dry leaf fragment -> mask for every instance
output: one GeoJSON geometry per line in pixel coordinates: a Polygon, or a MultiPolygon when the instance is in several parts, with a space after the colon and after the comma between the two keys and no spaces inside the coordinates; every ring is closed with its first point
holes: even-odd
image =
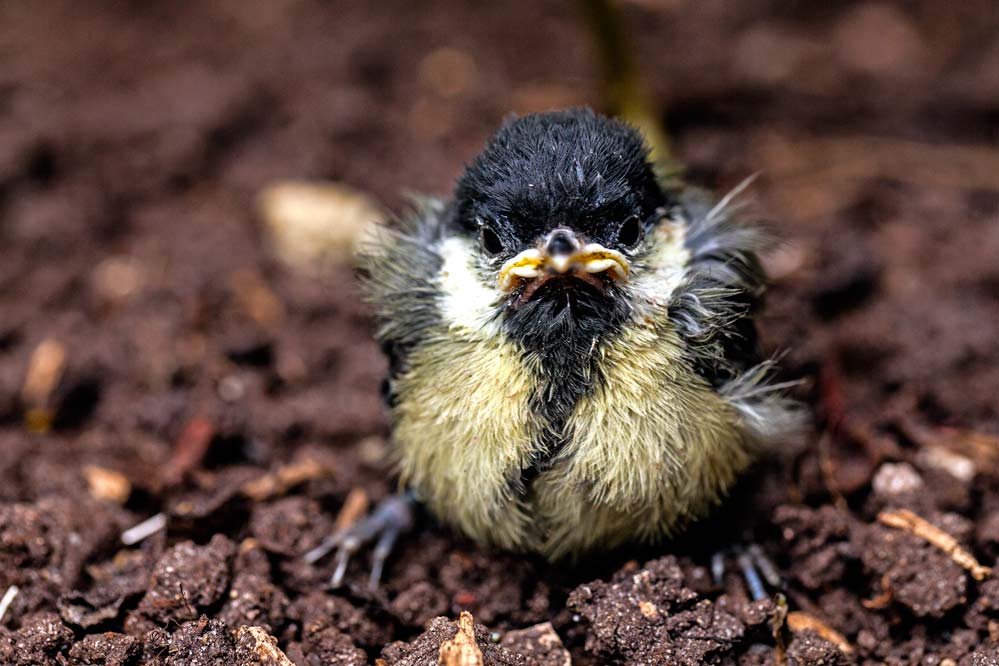
{"type": "Polygon", "coordinates": [[[974,579],[980,581],[988,577],[991,573],[991,568],[981,565],[973,555],[962,548],[954,537],[907,509],[884,511],[878,514],[878,521],[888,526],[903,530],[920,538],[945,552],[955,563],[969,571],[974,579]]]}
{"type": "Polygon", "coordinates": [[[92,497],[99,500],[108,501],[123,505],[128,499],[131,493],[131,485],[127,477],[116,471],[94,465],[85,465],[82,472],[88,483],[89,491],[92,497]]]}
{"type": "Polygon", "coordinates": [[[792,611],[787,614],[786,621],[788,627],[794,634],[809,630],[813,631],[825,640],[837,646],[840,651],[846,654],[853,654],[853,648],[843,635],[830,627],[817,618],[802,611],[792,611]]]}
{"type": "Polygon", "coordinates": [[[438,666],[484,666],[483,655],[476,642],[474,632],[474,625],[472,615],[466,611],[462,611],[458,621],[459,629],[454,638],[442,644],[439,651],[438,666]]]}

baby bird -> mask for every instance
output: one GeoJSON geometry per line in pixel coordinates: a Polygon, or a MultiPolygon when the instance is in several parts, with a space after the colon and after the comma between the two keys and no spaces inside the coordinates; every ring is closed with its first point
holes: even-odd
{"type": "MultiPolygon", "coordinates": [[[[753,319],[765,285],[757,254],[769,241],[758,227],[735,219],[731,193],[716,203],[691,189],[665,187],[657,178],[641,136],[629,126],[582,108],[515,118],[504,125],[466,169],[451,200],[423,199],[414,213],[377,229],[362,246],[360,275],[376,314],[378,338],[390,362],[385,392],[392,419],[392,440],[402,484],[437,517],[479,542],[559,560],[633,541],[650,542],[670,536],[717,504],[759,451],[792,436],[799,423],[798,410],[769,380],[773,364],[760,356],[753,319]]],[[[369,525],[354,537],[371,538],[392,523],[390,510],[378,525],[369,525]]]]}

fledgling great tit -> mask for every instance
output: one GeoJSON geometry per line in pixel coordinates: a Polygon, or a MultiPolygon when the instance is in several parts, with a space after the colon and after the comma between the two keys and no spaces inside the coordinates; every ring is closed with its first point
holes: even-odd
{"type": "Polygon", "coordinates": [[[392,442],[403,484],[439,518],[480,542],[557,559],[632,541],[651,541],[671,535],[717,503],[760,450],[790,437],[800,421],[796,408],[769,380],[772,364],[759,355],[753,318],[765,285],[757,254],[769,241],[758,227],[735,219],[731,194],[716,203],[693,190],[664,187],[656,176],[641,135],[627,125],[581,108],[516,118],[506,123],[466,168],[450,201],[424,199],[412,214],[377,228],[361,247],[361,276],[376,313],[378,338],[390,360],[386,394],[392,417],[392,442]]]}

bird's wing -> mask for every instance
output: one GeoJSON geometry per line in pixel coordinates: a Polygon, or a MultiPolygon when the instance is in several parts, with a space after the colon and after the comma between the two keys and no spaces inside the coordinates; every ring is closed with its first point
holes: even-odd
{"type": "Polygon", "coordinates": [[[364,296],[373,305],[377,328],[376,336],[389,360],[389,373],[383,392],[390,405],[393,401],[393,381],[408,368],[408,357],[412,349],[424,342],[441,323],[441,315],[434,281],[441,270],[442,259],[437,249],[444,232],[446,206],[441,200],[430,198],[413,199],[413,208],[409,213],[371,228],[359,245],[358,258],[358,272],[364,296]]]}
{"type": "Polygon", "coordinates": [[[716,387],[732,380],[763,361],[753,317],[762,304],[766,276],[757,254],[772,246],[776,240],[765,224],[746,218],[738,197],[747,185],[748,180],[720,200],[713,200],[706,192],[688,188],[680,197],[680,205],[687,223],[685,244],[690,253],[684,281],[671,297],[670,317],[687,343],[695,369],[716,387]]]}

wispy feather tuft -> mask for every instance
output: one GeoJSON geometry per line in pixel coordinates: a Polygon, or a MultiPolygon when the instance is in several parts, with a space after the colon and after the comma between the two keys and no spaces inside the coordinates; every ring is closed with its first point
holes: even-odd
{"type": "Polygon", "coordinates": [[[377,325],[376,336],[388,357],[390,365],[390,381],[407,368],[407,359],[411,350],[425,341],[442,322],[437,297],[438,289],[434,282],[443,260],[436,250],[443,235],[445,205],[438,199],[413,197],[411,211],[386,223],[371,226],[360,242],[358,252],[359,280],[366,299],[374,305],[377,325]]]}

